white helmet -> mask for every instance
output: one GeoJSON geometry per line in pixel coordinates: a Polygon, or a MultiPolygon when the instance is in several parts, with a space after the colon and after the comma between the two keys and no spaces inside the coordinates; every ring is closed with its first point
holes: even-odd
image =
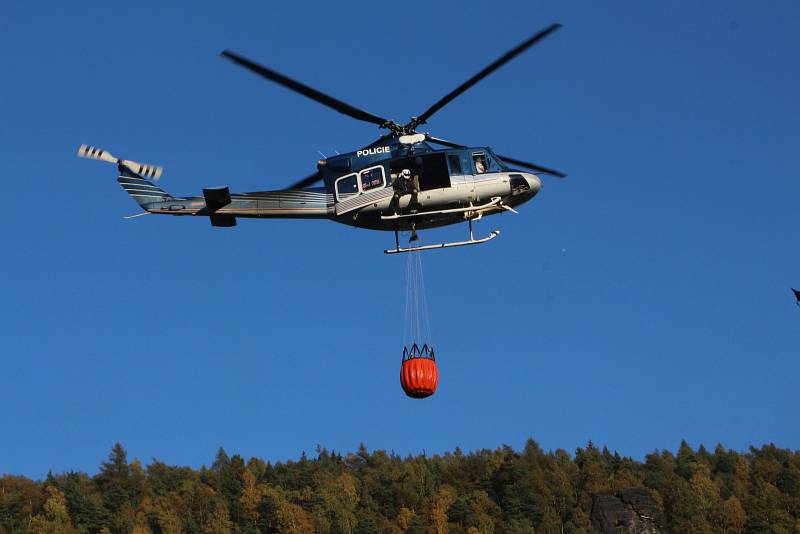
{"type": "Polygon", "coordinates": [[[409,169],[403,169],[401,173],[401,176],[404,178],[410,178],[411,174],[409,169]]]}

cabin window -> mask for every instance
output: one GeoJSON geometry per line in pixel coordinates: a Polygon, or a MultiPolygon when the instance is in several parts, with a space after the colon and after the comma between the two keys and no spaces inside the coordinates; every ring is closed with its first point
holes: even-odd
{"type": "Polygon", "coordinates": [[[384,170],[382,166],[379,166],[361,171],[360,175],[361,191],[364,192],[375,189],[381,188],[385,185],[384,170]]]}
{"type": "Polygon", "coordinates": [[[335,185],[337,200],[341,201],[358,193],[358,174],[350,174],[352,175],[347,175],[336,180],[335,185]]]}
{"type": "Polygon", "coordinates": [[[448,160],[450,169],[450,176],[457,175],[463,175],[462,171],[460,159],[458,155],[452,154],[447,156],[448,160]]]}

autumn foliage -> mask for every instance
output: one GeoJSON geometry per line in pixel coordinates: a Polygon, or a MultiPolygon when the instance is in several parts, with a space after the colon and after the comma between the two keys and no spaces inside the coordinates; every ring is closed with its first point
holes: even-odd
{"type": "Polygon", "coordinates": [[[562,450],[545,452],[531,439],[520,452],[504,447],[465,454],[458,450],[443,455],[402,457],[382,451],[369,452],[365,447],[346,455],[319,449],[314,460],[303,455],[298,461],[274,463],[228,455],[221,448],[211,466],[197,469],[167,465],[156,460],[145,467],[136,460],[128,462],[126,451],[117,443],[95,476],[74,472],[48,476],[43,482],[6,474],[0,478],[0,533],[62,534],[85,533],[109,534],[352,533],[592,533],[592,496],[628,488],[646,488],[662,512],[663,530],[675,534],[758,534],[775,533],[800,534],[800,453],[767,445],[742,453],[717,446],[713,452],[682,443],[677,452],[655,451],[640,462],[589,444],[572,454],[562,450]]]}

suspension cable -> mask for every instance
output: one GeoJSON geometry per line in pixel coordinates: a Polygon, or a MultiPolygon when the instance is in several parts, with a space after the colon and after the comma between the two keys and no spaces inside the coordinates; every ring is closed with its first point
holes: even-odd
{"type": "Polygon", "coordinates": [[[422,253],[418,251],[408,252],[405,270],[406,279],[404,320],[403,327],[403,345],[410,351],[415,343],[421,348],[426,344],[431,348],[432,342],[432,331],[430,323],[430,312],[425,287],[422,259],[422,253]]]}

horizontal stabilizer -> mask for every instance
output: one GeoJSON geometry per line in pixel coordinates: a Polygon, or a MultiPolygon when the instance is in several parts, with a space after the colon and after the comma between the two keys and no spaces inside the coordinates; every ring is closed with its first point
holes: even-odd
{"type": "Polygon", "coordinates": [[[237,222],[235,217],[231,215],[210,214],[210,219],[212,226],[217,227],[232,227],[236,226],[237,222]]]}
{"type": "Polygon", "coordinates": [[[163,167],[154,165],[139,163],[135,161],[117,158],[109,152],[99,148],[84,144],[79,147],[78,156],[80,157],[113,163],[126,167],[135,174],[144,178],[152,179],[157,181],[161,176],[163,172],[163,167]]]}
{"type": "Polygon", "coordinates": [[[209,188],[203,188],[203,195],[205,199],[207,209],[210,211],[215,211],[231,203],[231,198],[229,189],[226,185],[225,187],[209,188]]]}

